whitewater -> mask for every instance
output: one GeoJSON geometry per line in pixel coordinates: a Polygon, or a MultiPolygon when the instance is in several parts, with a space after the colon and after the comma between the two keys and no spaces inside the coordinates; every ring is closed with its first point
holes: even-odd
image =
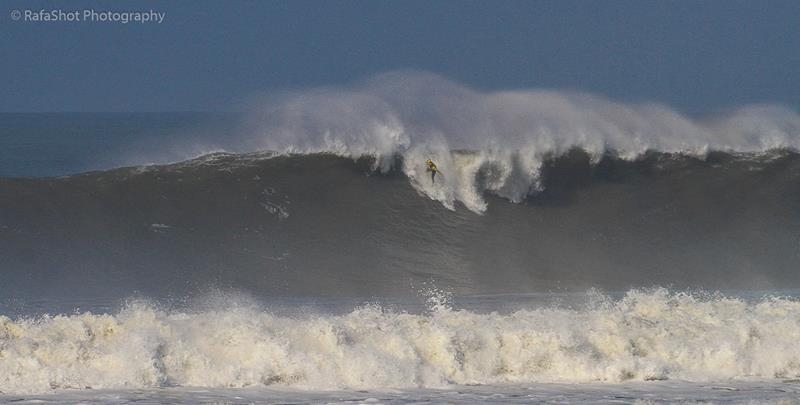
{"type": "Polygon", "coordinates": [[[595,292],[581,309],[555,307],[517,310],[506,313],[456,310],[439,300],[422,313],[396,312],[375,304],[363,305],[345,314],[282,316],[252,305],[192,312],[171,312],[143,302],[132,302],[115,315],[89,313],[0,320],[3,341],[0,385],[4,392],[45,392],[52,389],[127,389],[171,386],[212,387],[282,386],[315,390],[398,388],[446,388],[452,385],[492,385],[552,382],[571,383],[680,380],[700,382],[758,378],[791,380],[800,377],[800,356],[796,338],[800,332],[800,302],[793,298],[767,297],[750,302],[738,298],[671,293],[664,289],[630,291],[618,301],[595,292]]]}
{"type": "Polygon", "coordinates": [[[0,286],[0,401],[85,403],[253,402],[644,403],[792,403],[800,399],[800,272],[800,113],[781,105],[750,105],[691,117],[659,104],[616,101],[585,93],[534,89],[482,92],[425,72],[392,72],[346,86],[291,91],[253,99],[247,112],[213,119],[192,114],[0,114],[0,286]],[[432,182],[425,160],[432,159],[442,172],[432,182]],[[67,132],[80,147],[57,146],[67,132]]]}

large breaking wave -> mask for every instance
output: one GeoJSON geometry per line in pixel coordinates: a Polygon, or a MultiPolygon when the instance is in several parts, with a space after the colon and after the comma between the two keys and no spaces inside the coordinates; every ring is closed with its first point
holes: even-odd
{"type": "Polygon", "coordinates": [[[800,145],[800,115],[795,111],[778,105],[751,105],[698,118],[689,118],[663,105],[652,103],[627,104],[584,93],[544,90],[477,91],[429,73],[411,72],[392,72],[346,87],[331,87],[285,93],[254,102],[251,114],[236,135],[200,146],[194,143],[191,149],[240,152],[264,150],[304,154],[326,152],[348,157],[375,156],[378,169],[389,170],[398,154],[405,159],[404,172],[417,189],[452,208],[457,200],[476,213],[487,209],[483,194],[486,190],[513,201],[520,201],[541,187],[540,168],[548,156],[557,156],[575,148],[585,150],[597,161],[609,150],[626,159],[634,159],[648,151],[702,156],[709,151],[754,153],[778,149],[797,150],[800,145]],[[436,161],[445,174],[436,188],[428,181],[424,163],[428,157],[436,161]],[[492,177],[476,183],[477,175],[491,171],[492,177]],[[452,149],[475,151],[468,155],[451,154],[452,149]]]}

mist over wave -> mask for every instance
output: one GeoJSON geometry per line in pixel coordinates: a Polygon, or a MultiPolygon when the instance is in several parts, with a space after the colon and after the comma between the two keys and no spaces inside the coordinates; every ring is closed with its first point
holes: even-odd
{"type": "Polygon", "coordinates": [[[663,105],[652,103],[628,104],[585,93],[550,90],[520,89],[487,92],[473,89],[430,73],[401,71],[383,74],[349,86],[317,88],[283,93],[252,102],[252,108],[241,127],[215,142],[185,146],[192,150],[247,152],[263,150],[302,154],[326,152],[349,157],[375,156],[377,169],[388,171],[399,153],[404,159],[403,169],[415,188],[452,209],[456,200],[477,213],[487,209],[483,193],[487,191],[517,203],[541,187],[540,168],[548,156],[562,154],[573,148],[585,150],[597,159],[610,150],[624,158],[634,159],[649,150],[667,153],[681,153],[701,156],[710,151],[743,152],[762,152],[775,149],[797,149],[800,144],[800,115],[795,111],[778,105],[751,105],[698,118],[689,118],[663,105]],[[430,157],[443,170],[439,185],[433,186],[428,179],[425,162],[430,157]],[[490,181],[476,182],[477,175],[490,170],[494,173],[490,181]],[[451,154],[452,150],[469,150],[475,152],[468,156],[451,154]]]}
{"type": "Polygon", "coordinates": [[[375,157],[375,169],[383,171],[401,168],[415,189],[453,210],[458,203],[475,212],[486,211],[485,191],[517,203],[542,189],[541,170],[547,159],[578,149],[588,152],[594,161],[611,152],[624,159],[636,159],[648,151],[703,156],[710,151],[733,153],[760,153],[778,149],[797,150],[800,137],[800,116],[795,110],[777,105],[748,105],[689,118],[661,104],[620,102],[585,93],[542,89],[476,90],[431,73],[396,70],[345,86],[286,91],[250,99],[244,112],[227,114],[166,114],[2,115],[9,137],[0,144],[0,174],[25,176],[64,174],[126,166],[180,162],[211,153],[226,152],[238,154],[271,151],[280,154],[330,153],[350,158],[375,157]],[[435,184],[430,181],[425,160],[432,158],[442,171],[435,184]],[[398,155],[404,161],[402,167],[396,165],[398,155]],[[453,151],[471,151],[462,155],[453,151]]]}
{"type": "Polygon", "coordinates": [[[229,305],[223,308],[179,313],[136,301],[114,315],[79,314],[13,319],[0,316],[0,391],[7,393],[42,392],[62,388],[125,389],[182,386],[222,387],[285,386],[312,389],[444,388],[452,384],[496,384],[546,382],[610,382],[656,380],[711,381],[734,378],[788,379],[800,377],[800,352],[795,338],[800,334],[800,303],[793,299],[767,297],[752,302],[722,296],[673,293],[660,289],[630,291],[618,301],[598,294],[588,296],[589,303],[578,308],[530,308],[505,314],[472,312],[438,305],[421,314],[391,311],[376,305],[365,305],[342,315],[318,315],[280,316],[251,305],[229,305]]]}

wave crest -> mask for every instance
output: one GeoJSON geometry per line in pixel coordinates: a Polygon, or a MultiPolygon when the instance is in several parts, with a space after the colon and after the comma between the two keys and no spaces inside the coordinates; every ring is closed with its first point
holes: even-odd
{"type": "Polygon", "coordinates": [[[517,202],[539,187],[539,169],[547,156],[557,156],[576,148],[585,150],[597,159],[612,150],[623,158],[634,159],[649,151],[701,156],[709,151],[744,152],[762,152],[774,149],[796,150],[800,145],[800,114],[785,107],[772,105],[752,105],[701,119],[692,119],[658,103],[627,104],[584,93],[546,90],[478,91],[429,73],[403,71],[387,73],[349,87],[315,89],[284,94],[257,104],[246,124],[242,141],[234,150],[266,149],[290,153],[329,153],[356,158],[367,155],[378,157],[375,167],[385,171],[391,169],[395,154],[404,156],[406,173],[420,192],[452,208],[457,200],[476,213],[486,209],[483,192],[491,192],[517,202]],[[425,160],[434,159],[445,175],[441,183],[433,185],[425,179],[425,160]],[[463,149],[479,152],[468,157],[451,155],[450,151],[463,149]]]}

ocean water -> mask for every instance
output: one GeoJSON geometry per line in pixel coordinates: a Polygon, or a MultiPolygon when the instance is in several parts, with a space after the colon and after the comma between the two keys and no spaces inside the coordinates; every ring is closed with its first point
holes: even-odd
{"type": "Polygon", "coordinates": [[[304,403],[794,403],[800,401],[800,200],[800,116],[779,106],[747,106],[697,120],[657,105],[627,105],[588,95],[535,91],[483,94],[431,76],[399,79],[390,75],[351,89],[325,89],[283,95],[246,114],[0,114],[0,402],[41,403],[304,403]],[[442,171],[432,181],[424,162],[433,158],[442,171]]]}

